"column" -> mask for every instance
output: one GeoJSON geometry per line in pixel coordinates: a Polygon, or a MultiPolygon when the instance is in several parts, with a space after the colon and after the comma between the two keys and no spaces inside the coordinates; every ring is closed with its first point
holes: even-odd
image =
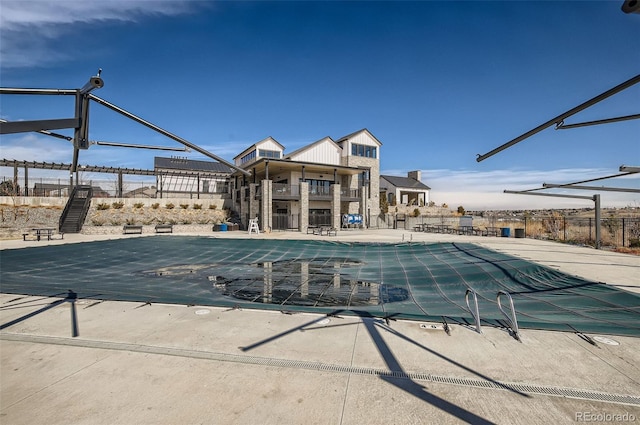
{"type": "Polygon", "coordinates": [[[261,192],[261,212],[259,225],[261,230],[264,232],[270,232],[272,228],[272,180],[263,180],[260,188],[261,192]]]}
{"type": "Polygon", "coordinates": [[[309,182],[300,181],[300,192],[299,196],[300,210],[300,215],[299,230],[304,233],[306,233],[308,227],[309,215],[309,182]]]}
{"type": "Polygon", "coordinates": [[[331,187],[331,193],[332,197],[331,206],[331,212],[332,216],[331,223],[332,227],[336,229],[340,229],[341,225],[341,218],[340,214],[341,204],[340,198],[341,194],[341,184],[332,184],[331,187]]]}

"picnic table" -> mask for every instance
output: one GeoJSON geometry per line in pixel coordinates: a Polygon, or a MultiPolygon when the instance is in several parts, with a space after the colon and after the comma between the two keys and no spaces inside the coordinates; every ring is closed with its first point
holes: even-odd
{"type": "Polygon", "coordinates": [[[499,236],[500,232],[500,228],[498,227],[486,227],[485,231],[483,233],[484,236],[499,236]]]}
{"type": "Polygon", "coordinates": [[[458,226],[457,230],[457,234],[460,235],[472,235],[474,230],[473,226],[458,226]]]}
{"type": "Polygon", "coordinates": [[[435,224],[437,225],[433,225],[434,231],[437,233],[451,233],[451,225],[445,224],[435,224]]]}
{"type": "Polygon", "coordinates": [[[427,231],[429,224],[425,223],[419,223],[414,226],[414,231],[418,231],[423,232],[427,231]]]}
{"type": "MultiPolygon", "coordinates": [[[[47,240],[51,240],[53,235],[55,234],[56,228],[47,227],[45,228],[32,228],[31,231],[35,233],[36,239],[38,242],[42,238],[46,236],[47,240]]],[[[27,237],[30,233],[26,232],[26,233],[21,234],[23,235],[23,239],[25,242],[27,237]]],[[[61,239],[63,238],[63,233],[60,233],[61,239]]]]}

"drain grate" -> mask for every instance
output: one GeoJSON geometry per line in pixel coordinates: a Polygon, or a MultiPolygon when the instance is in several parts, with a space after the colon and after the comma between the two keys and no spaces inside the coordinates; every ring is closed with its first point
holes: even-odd
{"type": "Polygon", "coordinates": [[[375,376],[385,378],[406,379],[477,388],[515,391],[520,393],[614,403],[627,405],[640,406],[640,396],[604,393],[596,391],[548,386],[492,381],[478,379],[444,376],[425,373],[415,373],[363,367],[356,367],[315,362],[261,357],[166,347],[90,340],[80,340],[68,338],[17,334],[2,332],[0,336],[0,340],[37,343],[112,350],[164,355],[257,365],[308,370],[375,376]]]}

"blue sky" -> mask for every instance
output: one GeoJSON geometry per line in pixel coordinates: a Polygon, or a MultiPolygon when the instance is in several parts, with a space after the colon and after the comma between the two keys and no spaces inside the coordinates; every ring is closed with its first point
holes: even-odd
{"type": "MultiPolygon", "coordinates": [[[[589,201],[502,194],[503,189],[520,190],[539,187],[544,183],[566,183],[615,174],[620,165],[640,166],[640,120],[568,130],[550,128],[478,164],[476,157],[638,74],[640,67],[640,15],[621,12],[622,1],[490,1],[348,2],[63,1],[47,2],[3,0],[0,6],[0,84],[4,87],[79,89],[101,67],[105,86],[94,94],[228,160],[254,142],[272,136],[291,151],[329,135],[335,139],[366,127],[384,144],[380,152],[382,174],[405,175],[407,171],[422,169],[423,182],[432,188],[432,201],[470,209],[560,207],[593,207],[589,201]]],[[[89,134],[92,140],[174,146],[179,144],[92,102],[89,134]]],[[[73,98],[69,96],[0,96],[0,116],[8,121],[73,117],[73,98]]],[[[66,142],[33,133],[2,136],[2,157],[9,159],[72,162],[72,147],[66,142]]],[[[153,168],[153,156],[173,153],[98,146],[80,152],[80,164],[153,168]]],[[[638,84],[566,120],[570,123],[639,113],[640,88],[638,84]]],[[[640,206],[640,195],[602,192],[604,206],[640,206]]],[[[597,184],[640,188],[640,179],[618,178],[597,184]]],[[[574,190],[554,192],[588,196],[592,193],[574,190]]],[[[193,151],[183,156],[200,160],[203,156],[193,151]]]]}

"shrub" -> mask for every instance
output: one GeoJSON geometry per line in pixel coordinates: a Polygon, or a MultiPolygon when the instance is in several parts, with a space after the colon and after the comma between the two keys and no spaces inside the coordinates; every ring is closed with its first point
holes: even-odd
{"type": "Polygon", "coordinates": [[[122,224],[122,222],[118,219],[112,219],[110,223],[114,226],[118,226],[122,224]]]}
{"type": "Polygon", "coordinates": [[[218,209],[217,208],[217,205],[215,204],[211,204],[209,207],[209,209],[214,210],[218,209]]]}
{"type": "Polygon", "coordinates": [[[124,205],[124,203],[119,201],[118,202],[114,202],[112,203],[112,207],[115,209],[122,209],[124,205]]]}
{"type": "Polygon", "coordinates": [[[191,224],[191,220],[187,218],[186,218],[182,220],[182,224],[187,225],[191,224]]]}
{"type": "Polygon", "coordinates": [[[194,210],[201,210],[202,208],[202,204],[194,204],[193,207],[194,210]]]}
{"type": "Polygon", "coordinates": [[[103,226],[105,222],[105,220],[101,217],[95,217],[91,219],[91,221],[92,225],[97,226],[103,226]]]}
{"type": "Polygon", "coordinates": [[[135,224],[135,219],[133,218],[127,218],[125,221],[126,224],[129,225],[135,225],[136,223],[135,224]]]}
{"type": "Polygon", "coordinates": [[[180,204],[180,207],[183,209],[187,209],[189,208],[189,204],[180,204]]]}
{"type": "Polygon", "coordinates": [[[106,210],[110,209],[110,205],[106,203],[98,203],[96,207],[97,210],[106,210]]]}
{"type": "Polygon", "coordinates": [[[160,204],[159,203],[155,203],[151,205],[151,208],[155,210],[159,208],[160,204]]]}
{"type": "Polygon", "coordinates": [[[175,208],[175,205],[173,203],[169,203],[165,205],[165,208],[170,210],[175,208]]]}
{"type": "Polygon", "coordinates": [[[381,213],[386,214],[388,213],[389,205],[387,198],[385,195],[381,195],[380,198],[380,207],[381,213]]]}
{"type": "Polygon", "coordinates": [[[134,208],[137,209],[143,208],[144,204],[145,203],[139,202],[133,205],[134,208]]]}
{"type": "Polygon", "coordinates": [[[418,217],[420,216],[420,212],[419,208],[415,208],[413,212],[413,217],[418,217]]]}

